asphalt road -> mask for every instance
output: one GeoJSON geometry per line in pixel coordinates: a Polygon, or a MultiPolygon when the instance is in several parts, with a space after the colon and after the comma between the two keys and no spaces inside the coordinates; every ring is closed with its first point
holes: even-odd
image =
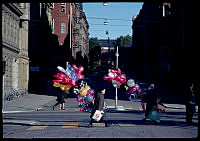
{"type": "Polygon", "coordinates": [[[149,119],[145,124],[141,120],[144,116],[144,112],[140,110],[127,109],[124,111],[111,111],[107,112],[108,123],[109,122],[111,126],[105,128],[103,123],[95,123],[93,128],[88,128],[87,126],[90,120],[89,113],[85,112],[80,112],[78,108],[69,109],[65,111],[54,110],[47,110],[48,106],[47,108],[40,111],[25,112],[17,113],[7,113],[3,114],[3,138],[196,138],[198,135],[198,116],[196,113],[193,119],[195,123],[189,126],[185,125],[185,113],[184,109],[175,109],[169,108],[163,115],[160,124],[156,125],[149,119]]]}

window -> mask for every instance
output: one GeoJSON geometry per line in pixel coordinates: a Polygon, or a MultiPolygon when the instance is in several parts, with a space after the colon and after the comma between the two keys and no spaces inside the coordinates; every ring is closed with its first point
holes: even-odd
{"type": "Polygon", "coordinates": [[[171,4],[169,3],[163,3],[163,17],[171,16],[170,15],[171,13],[170,12],[171,4]]]}
{"type": "Polygon", "coordinates": [[[65,23],[61,23],[61,34],[65,34],[66,32],[66,27],[65,23]]]}
{"type": "Polygon", "coordinates": [[[54,30],[54,24],[55,22],[53,18],[52,20],[52,33],[56,32],[54,30]]]}
{"type": "Polygon", "coordinates": [[[66,4],[65,3],[61,3],[61,12],[66,13],[66,4]]]}

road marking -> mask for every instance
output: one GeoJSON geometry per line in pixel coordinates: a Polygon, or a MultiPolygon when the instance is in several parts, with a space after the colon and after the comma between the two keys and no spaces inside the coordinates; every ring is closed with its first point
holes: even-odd
{"type": "Polygon", "coordinates": [[[78,124],[74,123],[69,123],[68,124],[64,124],[64,125],[60,127],[62,128],[71,128],[78,127],[78,124]]]}
{"type": "Polygon", "coordinates": [[[47,128],[49,126],[33,126],[25,130],[29,130],[27,131],[32,130],[41,130],[47,128]]]}
{"type": "Polygon", "coordinates": [[[101,126],[102,127],[103,126],[104,128],[105,124],[106,123],[92,123],[93,126],[101,126]]]}
{"type": "Polygon", "coordinates": [[[5,113],[14,113],[27,112],[32,112],[32,110],[28,111],[2,111],[3,115],[5,113]]]}
{"type": "Polygon", "coordinates": [[[18,124],[28,124],[32,125],[36,123],[35,121],[21,120],[3,120],[4,125],[5,123],[18,124]]]}

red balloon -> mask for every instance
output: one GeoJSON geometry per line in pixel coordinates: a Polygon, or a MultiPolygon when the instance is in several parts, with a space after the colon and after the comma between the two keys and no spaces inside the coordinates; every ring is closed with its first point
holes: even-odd
{"type": "Polygon", "coordinates": [[[116,69],[115,70],[116,74],[120,75],[121,74],[121,70],[118,68],[116,69]]]}
{"type": "Polygon", "coordinates": [[[78,72],[79,74],[83,72],[84,71],[84,67],[83,66],[79,66],[78,68],[78,72]]]}
{"type": "Polygon", "coordinates": [[[124,74],[120,74],[121,79],[122,78],[126,78],[126,75],[124,74]]]}
{"type": "Polygon", "coordinates": [[[120,81],[121,84],[126,84],[126,79],[121,78],[120,81]]]}
{"type": "Polygon", "coordinates": [[[114,78],[113,77],[105,76],[104,75],[104,79],[113,80],[114,78]]]}
{"type": "Polygon", "coordinates": [[[74,64],[72,64],[72,67],[76,70],[79,68],[74,64]]]}
{"type": "Polygon", "coordinates": [[[75,86],[76,86],[76,81],[74,80],[70,80],[69,83],[70,85],[75,86]]]}
{"type": "Polygon", "coordinates": [[[62,82],[62,80],[51,80],[54,82],[58,83],[62,82]]]}
{"type": "Polygon", "coordinates": [[[84,79],[84,75],[80,74],[77,74],[78,79],[84,79]]]}
{"type": "Polygon", "coordinates": [[[117,75],[114,79],[114,80],[119,81],[120,79],[119,75],[118,77],[117,75]]]}
{"type": "Polygon", "coordinates": [[[117,72],[113,69],[109,69],[109,72],[114,73],[115,73],[117,72]]]}

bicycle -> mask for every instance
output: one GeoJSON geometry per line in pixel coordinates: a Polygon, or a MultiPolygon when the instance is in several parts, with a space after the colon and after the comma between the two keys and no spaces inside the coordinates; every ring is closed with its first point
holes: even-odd
{"type": "Polygon", "coordinates": [[[14,99],[19,97],[20,95],[19,91],[16,89],[12,89],[12,91],[11,89],[7,98],[8,101],[10,101],[14,99]]]}

